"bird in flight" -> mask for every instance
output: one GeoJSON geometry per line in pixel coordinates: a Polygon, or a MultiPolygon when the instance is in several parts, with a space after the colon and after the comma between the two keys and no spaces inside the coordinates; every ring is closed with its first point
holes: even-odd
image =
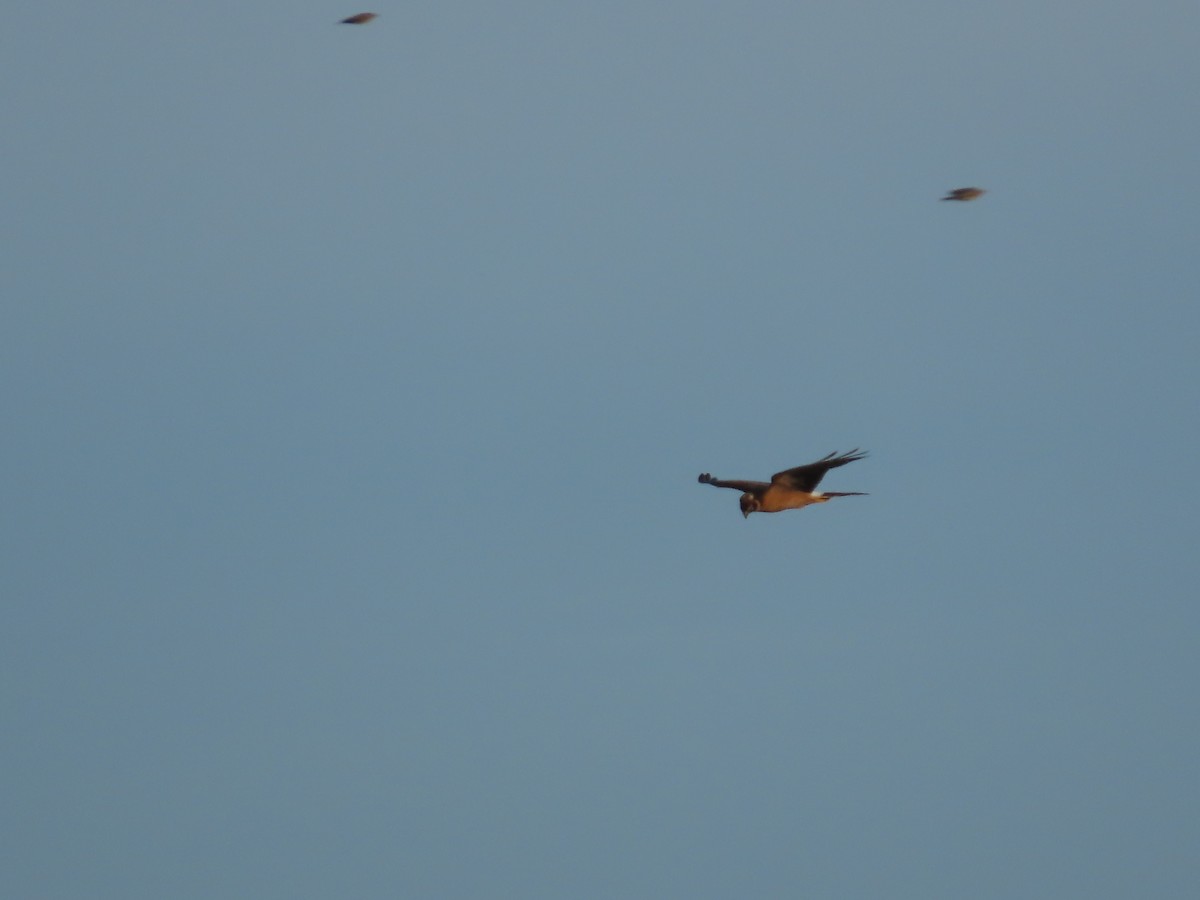
{"type": "Polygon", "coordinates": [[[378,14],[367,12],[356,14],[342,20],[339,24],[344,24],[361,25],[366,24],[378,17],[378,14]]]}
{"type": "Polygon", "coordinates": [[[986,190],[978,187],[964,187],[950,190],[941,200],[946,201],[952,200],[957,201],[969,201],[974,200],[986,193],[986,190]]]}
{"type": "Polygon", "coordinates": [[[856,448],[844,454],[832,453],[815,462],[776,473],[769,483],[738,480],[720,480],[707,473],[701,474],[698,479],[700,483],[743,491],[739,503],[744,518],[753,512],[775,512],[791,509],[798,509],[816,503],[826,502],[833,497],[864,495],[864,492],[822,492],[814,490],[829,470],[865,458],[867,453],[856,448]]]}

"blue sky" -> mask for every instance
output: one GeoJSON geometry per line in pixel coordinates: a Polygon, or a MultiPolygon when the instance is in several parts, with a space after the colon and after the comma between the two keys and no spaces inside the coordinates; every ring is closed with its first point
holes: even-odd
{"type": "Polygon", "coordinates": [[[333,24],[360,9],[320,3],[57,4],[9,21],[0,58],[7,94],[2,262],[3,544],[4,896],[67,898],[517,897],[522,898],[1193,898],[1198,893],[1197,540],[1190,479],[1200,427],[1196,240],[1200,228],[1195,4],[729,4],[642,1],[576,6],[538,2],[385,7],[367,28],[333,24]],[[871,493],[803,511],[741,519],[734,494],[695,484],[698,472],[753,479],[858,445],[872,456],[831,474],[823,487],[871,493]],[[947,188],[978,184],[990,192],[970,205],[937,202],[947,188]]]}

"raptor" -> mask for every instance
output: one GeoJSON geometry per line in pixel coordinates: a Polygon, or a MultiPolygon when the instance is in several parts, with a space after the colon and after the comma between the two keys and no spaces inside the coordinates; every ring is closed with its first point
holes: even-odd
{"type": "Polygon", "coordinates": [[[770,482],[718,479],[707,473],[700,474],[699,483],[742,491],[739,503],[744,518],[753,512],[777,512],[790,509],[798,509],[812,504],[825,502],[834,497],[865,495],[864,492],[823,492],[815,490],[828,471],[866,457],[867,453],[856,448],[844,454],[832,453],[815,462],[779,472],[773,475],[770,482]]]}
{"type": "Polygon", "coordinates": [[[961,201],[966,202],[974,200],[980,197],[987,192],[985,189],[976,187],[964,187],[950,190],[941,200],[946,201],[961,201]]]}

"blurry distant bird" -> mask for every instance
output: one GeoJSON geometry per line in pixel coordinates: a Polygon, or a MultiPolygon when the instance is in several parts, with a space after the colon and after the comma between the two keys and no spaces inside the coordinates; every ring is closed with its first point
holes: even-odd
{"type": "Polygon", "coordinates": [[[338,24],[346,24],[361,25],[366,24],[378,17],[378,14],[367,12],[353,15],[343,20],[338,24]]]}
{"type": "Polygon", "coordinates": [[[965,187],[951,190],[941,200],[946,201],[950,200],[961,201],[969,201],[974,200],[986,193],[986,190],[978,187],[965,187]]]}
{"type": "Polygon", "coordinates": [[[832,453],[813,463],[780,472],[772,476],[770,483],[735,480],[719,480],[707,473],[701,474],[697,480],[701,483],[744,491],[739,501],[743,516],[747,517],[752,512],[775,512],[791,509],[798,509],[812,504],[825,502],[833,497],[865,495],[861,492],[821,492],[814,490],[829,470],[866,457],[867,453],[856,449],[844,454],[832,453]]]}

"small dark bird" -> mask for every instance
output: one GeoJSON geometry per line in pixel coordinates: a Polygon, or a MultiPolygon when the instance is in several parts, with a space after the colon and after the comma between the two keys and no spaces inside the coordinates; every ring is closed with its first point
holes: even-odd
{"type": "Polygon", "coordinates": [[[353,15],[343,20],[338,24],[344,24],[361,25],[366,24],[378,17],[378,14],[367,12],[353,15]]]}
{"type": "Polygon", "coordinates": [[[707,473],[701,474],[697,480],[701,483],[744,491],[739,501],[742,513],[745,518],[752,512],[775,512],[791,509],[799,509],[811,504],[827,502],[832,497],[864,495],[863,492],[821,492],[814,490],[829,470],[866,457],[867,453],[856,449],[843,454],[832,453],[813,463],[780,472],[772,476],[770,483],[736,480],[719,480],[707,473]]]}
{"type": "Polygon", "coordinates": [[[986,193],[986,190],[978,187],[965,187],[951,190],[940,200],[947,201],[969,201],[974,200],[986,193]]]}

